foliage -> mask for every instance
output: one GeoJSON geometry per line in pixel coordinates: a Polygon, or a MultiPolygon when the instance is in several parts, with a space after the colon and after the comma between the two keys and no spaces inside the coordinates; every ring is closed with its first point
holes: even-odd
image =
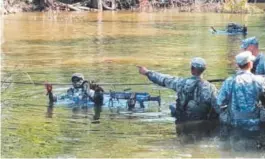
{"type": "Polygon", "coordinates": [[[225,2],[224,1],[223,7],[223,11],[221,12],[230,13],[262,13],[263,11],[257,7],[253,6],[249,4],[248,5],[248,0],[229,0],[225,2]]]}

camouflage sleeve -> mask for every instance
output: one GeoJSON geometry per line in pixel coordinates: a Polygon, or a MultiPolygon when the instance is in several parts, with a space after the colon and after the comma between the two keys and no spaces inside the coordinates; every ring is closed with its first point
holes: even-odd
{"type": "Polygon", "coordinates": [[[217,104],[217,96],[218,92],[217,88],[213,85],[211,83],[211,95],[210,102],[211,106],[215,111],[215,112],[219,114],[220,112],[220,108],[217,104]]]}
{"type": "Polygon", "coordinates": [[[219,110],[221,106],[223,106],[228,105],[229,101],[229,81],[227,80],[225,80],[221,88],[217,97],[217,105],[219,108],[219,110]]]}
{"type": "Polygon", "coordinates": [[[262,75],[257,75],[256,74],[255,79],[258,84],[258,86],[261,90],[261,92],[265,92],[265,76],[264,75],[260,76],[262,75]]]}
{"type": "Polygon", "coordinates": [[[149,71],[147,74],[148,79],[154,83],[167,88],[172,89],[176,91],[179,90],[180,87],[184,80],[184,78],[178,77],[174,77],[169,75],[163,74],[153,71],[149,71]]]}
{"type": "Polygon", "coordinates": [[[265,56],[263,55],[260,60],[259,64],[257,66],[255,74],[261,75],[265,75],[265,56]]]}

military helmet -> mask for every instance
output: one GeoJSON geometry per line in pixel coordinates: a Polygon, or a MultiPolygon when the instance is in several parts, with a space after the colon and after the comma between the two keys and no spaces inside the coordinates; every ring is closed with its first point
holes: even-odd
{"type": "Polygon", "coordinates": [[[249,37],[251,38],[244,39],[242,42],[241,47],[242,49],[246,49],[251,45],[253,45],[258,46],[259,44],[258,39],[255,37],[249,37]]]}
{"type": "Polygon", "coordinates": [[[73,82],[77,82],[83,80],[84,80],[84,78],[83,74],[79,73],[74,73],[72,76],[71,81],[73,82]]]}
{"type": "Polygon", "coordinates": [[[191,66],[195,67],[196,68],[200,68],[205,69],[206,67],[206,62],[203,58],[199,57],[196,57],[192,59],[191,62],[191,66]]]}

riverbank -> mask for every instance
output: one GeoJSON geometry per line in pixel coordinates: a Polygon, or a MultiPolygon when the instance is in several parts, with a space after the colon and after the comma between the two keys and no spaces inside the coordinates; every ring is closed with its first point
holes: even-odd
{"type": "MultiPolygon", "coordinates": [[[[261,4],[254,4],[242,2],[235,4],[231,2],[223,3],[205,3],[200,1],[192,3],[186,2],[176,1],[169,3],[162,3],[158,1],[145,1],[145,3],[140,2],[132,6],[126,6],[119,4],[117,4],[114,6],[103,1],[103,9],[108,10],[112,9],[116,11],[122,10],[141,11],[148,12],[152,12],[174,8],[180,12],[193,12],[197,13],[204,12],[227,13],[241,13],[248,14],[246,13],[255,14],[264,13],[265,8],[259,7],[265,5],[261,4]]],[[[68,4],[64,3],[60,1],[52,1],[52,3],[49,1],[43,4],[39,3],[34,3],[34,0],[17,0],[19,1],[11,0],[5,0],[1,11],[4,15],[8,14],[12,14],[22,12],[35,12],[55,10],[58,11],[99,11],[96,7],[88,3],[80,2],[68,4]]]]}

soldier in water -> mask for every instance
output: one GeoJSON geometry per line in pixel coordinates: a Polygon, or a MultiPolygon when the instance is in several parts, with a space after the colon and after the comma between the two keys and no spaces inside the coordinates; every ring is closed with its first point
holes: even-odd
{"type": "Polygon", "coordinates": [[[153,71],[149,70],[145,67],[139,65],[139,73],[143,75],[147,76],[148,79],[154,83],[159,85],[176,91],[177,95],[176,106],[174,114],[176,118],[176,123],[183,122],[183,121],[202,120],[215,119],[219,116],[215,113],[219,111],[216,107],[216,100],[217,90],[215,86],[207,81],[203,79],[202,75],[206,68],[206,63],[204,59],[199,57],[191,59],[191,72],[192,76],[187,78],[179,77],[175,77],[168,75],[163,74],[153,71]]]}

